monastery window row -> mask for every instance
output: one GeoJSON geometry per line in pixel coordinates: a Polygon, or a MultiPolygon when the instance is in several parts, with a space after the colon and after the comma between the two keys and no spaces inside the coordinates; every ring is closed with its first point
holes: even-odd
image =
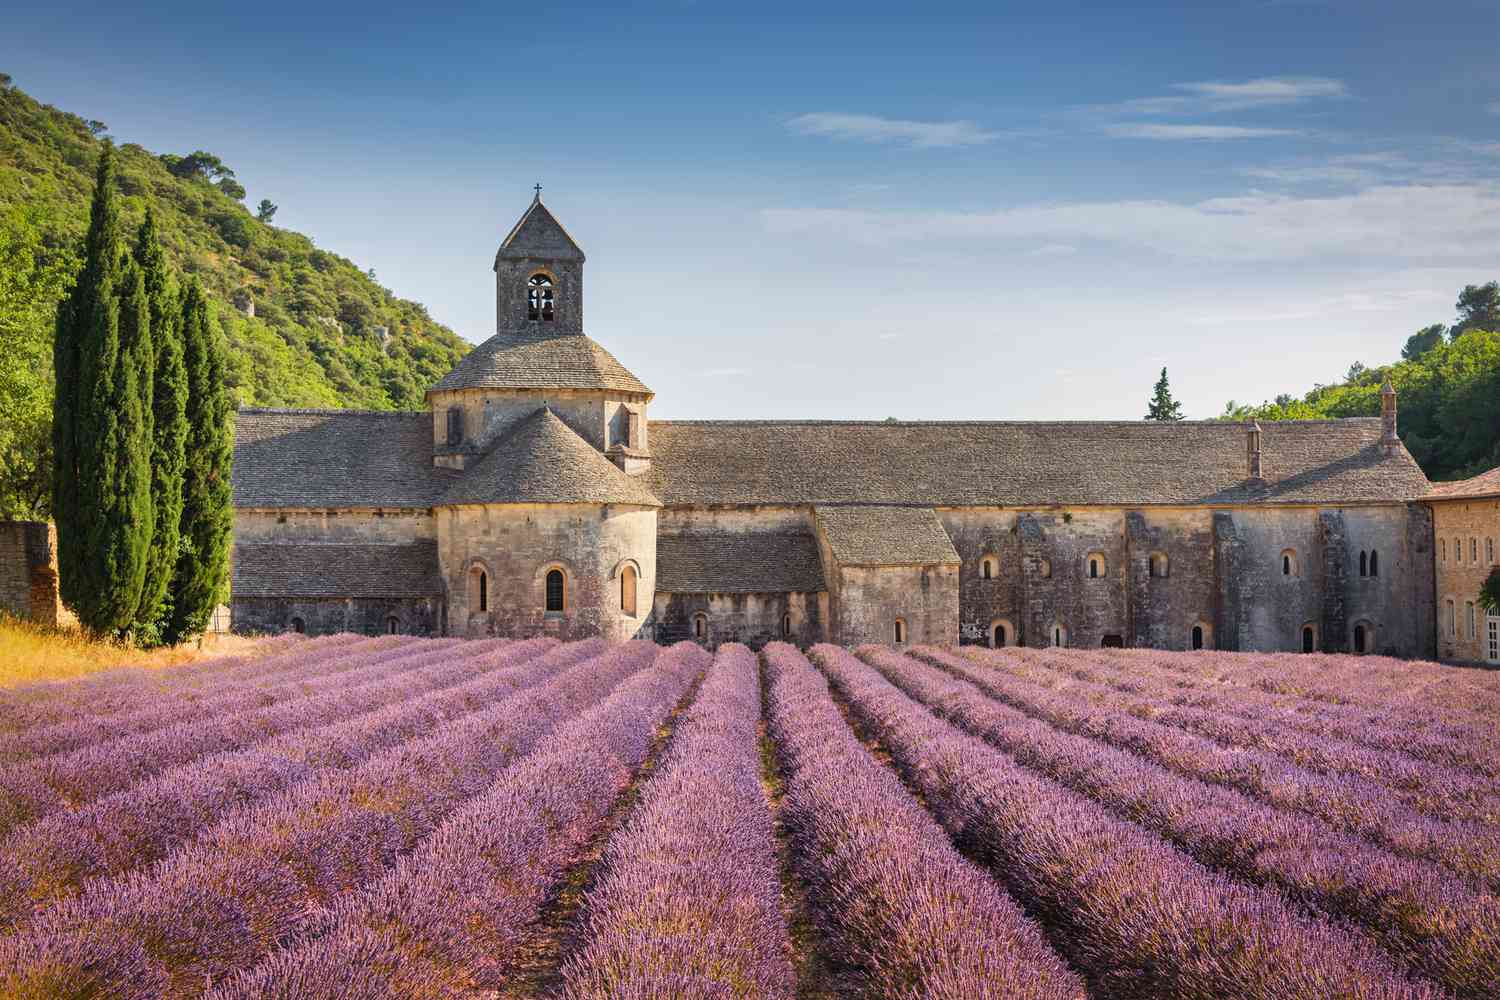
{"type": "MultiPolygon", "coordinates": [[[[1471,536],[1468,540],[1468,561],[1472,563],[1480,563],[1480,553],[1479,540],[1477,536],[1471,536]]],[[[1484,541],[1484,563],[1496,563],[1495,544],[1493,537],[1487,537],[1484,541]]],[[[1464,562],[1465,555],[1464,539],[1460,537],[1453,537],[1453,558],[1455,562],[1464,562]]],[[[1439,560],[1444,562],[1448,561],[1448,540],[1444,538],[1439,538],[1439,560]]]]}
{"type": "MultiPolygon", "coordinates": [[[[567,610],[567,585],[565,572],[560,567],[553,567],[546,572],[544,583],[545,611],[550,614],[559,614],[567,610]]],[[[480,565],[475,565],[469,571],[469,606],[475,612],[487,614],[490,610],[488,571],[480,565]]],[[[627,565],[621,576],[621,607],[632,612],[635,605],[635,570],[627,565]]]]}

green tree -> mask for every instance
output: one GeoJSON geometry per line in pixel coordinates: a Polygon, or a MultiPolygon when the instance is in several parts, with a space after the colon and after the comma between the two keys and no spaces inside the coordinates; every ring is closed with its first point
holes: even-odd
{"type": "Polygon", "coordinates": [[[262,199],[259,203],[256,210],[256,219],[261,222],[269,224],[272,220],[278,210],[278,206],[273,203],[268,199],[262,199]]]}
{"type": "Polygon", "coordinates": [[[235,178],[235,172],[231,169],[217,156],[202,150],[198,150],[185,156],[178,156],[171,154],[163,155],[162,160],[175,175],[183,178],[196,179],[210,182],[235,178]]]}
{"type": "Polygon", "coordinates": [[[114,188],[114,149],[106,142],[99,156],[82,270],[58,312],[54,341],[54,381],[53,436],[54,470],[52,508],[58,531],[59,588],[64,603],[93,619],[95,577],[89,555],[96,513],[92,497],[85,498],[83,489],[97,477],[94,466],[100,409],[106,410],[113,387],[113,369],[118,351],[118,306],[116,292],[122,266],[114,188]]]}
{"type": "Polygon", "coordinates": [[[1500,332],[1500,282],[1491,281],[1483,285],[1466,285],[1460,293],[1456,303],[1458,318],[1452,333],[1455,338],[1466,331],[1474,329],[1500,332]]]}
{"type": "Polygon", "coordinates": [[[225,389],[222,337],[201,286],[195,279],[183,297],[181,331],[188,388],[187,405],[188,434],[181,525],[181,548],[173,581],[171,614],[164,640],[175,644],[203,631],[215,606],[227,592],[229,547],[232,524],[231,482],[233,438],[229,401],[225,389]]]}
{"type": "Polygon", "coordinates": [[[1500,567],[1496,567],[1492,571],[1481,589],[1478,599],[1479,605],[1489,614],[1493,615],[1500,614],[1500,567]]]}
{"type": "Polygon", "coordinates": [[[183,481],[188,431],[186,411],[188,388],[181,336],[181,303],[159,240],[155,214],[149,207],[136,239],[135,259],[142,271],[148,301],[154,358],[151,386],[152,435],[151,490],[154,517],[147,568],[136,616],[136,637],[147,644],[155,643],[162,631],[166,600],[179,553],[180,524],[183,505],[183,481]]]}
{"type": "Polygon", "coordinates": [[[1161,370],[1160,376],[1154,387],[1153,396],[1145,419],[1157,421],[1179,421],[1183,419],[1180,405],[1171,395],[1167,370],[1164,366],[1161,370]]]}
{"type": "Polygon", "coordinates": [[[1440,345],[1444,342],[1447,329],[1443,324],[1433,324],[1420,330],[1408,338],[1401,352],[1401,357],[1405,360],[1414,360],[1421,357],[1440,345]]]}
{"type": "Polygon", "coordinates": [[[232,177],[224,177],[216,182],[217,188],[227,196],[237,201],[243,200],[246,195],[246,188],[232,177]]]}

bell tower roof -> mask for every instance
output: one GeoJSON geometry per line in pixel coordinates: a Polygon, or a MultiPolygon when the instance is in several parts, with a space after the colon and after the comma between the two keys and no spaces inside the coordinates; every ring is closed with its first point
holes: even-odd
{"type": "Polygon", "coordinates": [[[502,242],[497,253],[496,262],[497,269],[501,260],[538,259],[536,260],[582,262],[586,259],[582,250],[541,200],[539,189],[530,205],[502,242]]]}

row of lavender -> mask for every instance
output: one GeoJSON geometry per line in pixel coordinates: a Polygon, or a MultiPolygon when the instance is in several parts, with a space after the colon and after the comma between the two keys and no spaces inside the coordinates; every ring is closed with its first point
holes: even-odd
{"type": "Polygon", "coordinates": [[[1108,807],[1114,814],[1156,831],[1204,864],[1277,889],[1334,919],[1360,922],[1402,961],[1466,997],[1489,997],[1500,978],[1500,906],[1494,896],[1474,891],[1462,880],[1432,863],[1409,860],[1306,814],[1277,808],[1225,787],[1188,778],[1114,746],[1055,727],[989,697],[970,680],[993,681],[959,657],[946,657],[948,672],[879,648],[866,648],[859,655],[903,691],[969,733],[979,736],[1023,765],[1108,807]]]}
{"type": "MultiPolygon", "coordinates": [[[[1074,683],[1061,689],[993,652],[981,660],[994,670],[969,675],[994,697],[1054,725],[1121,747],[1187,776],[1227,786],[1277,807],[1309,813],[1338,829],[1366,838],[1397,854],[1442,865],[1485,891],[1500,888],[1500,829],[1495,794],[1487,781],[1444,766],[1399,759],[1325,739],[1318,748],[1306,734],[1277,730],[1272,722],[1254,724],[1202,710],[1172,709],[1144,701],[1134,709],[1117,703],[1120,695],[1107,686],[1074,683]],[[1324,761],[1323,769],[1308,768],[1294,761],[1295,749],[1324,761]],[[1271,750],[1254,749],[1257,743],[1269,745],[1271,750]]],[[[943,653],[931,653],[936,662],[947,662],[943,653]]]]}
{"type": "Polygon", "coordinates": [[[208,984],[248,967],[315,931],[318,908],[377,879],[425,840],[457,809],[485,789],[506,767],[535,749],[558,726],[607,696],[616,685],[646,669],[657,657],[657,647],[644,642],[602,649],[596,644],[563,645],[536,660],[530,684],[371,756],[348,770],[321,771],[263,799],[231,808],[154,864],[83,882],[76,892],[44,907],[0,943],[0,996],[198,996],[208,984]]]}

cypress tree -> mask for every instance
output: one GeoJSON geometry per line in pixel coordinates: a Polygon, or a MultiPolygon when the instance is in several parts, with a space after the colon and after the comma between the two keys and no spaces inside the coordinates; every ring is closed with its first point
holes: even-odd
{"type": "Polygon", "coordinates": [[[63,601],[70,607],[81,610],[92,605],[93,579],[87,558],[90,512],[80,491],[92,473],[90,466],[94,429],[90,424],[97,409],[91,400],[99,387],[101,360],[113,364],[118,318],[116,295],[120,264],[117,209],[115,204],[113,146],[106,140],[99,158],[82,270],[58,311],[54,344],[55,389],[53,423],[54,466],[53,510],[58,530],[59,585],[63,601]],[[107,360],[99,357],[101,352],[109,353],[107,360]]]}
{"type": "MultiPolygon", "coordinates": [[[[81,463],[80,504],[88,519],[86,560],[90,566],[91,594],[78,610],[81,622],[97,631],[124,631],[134,624],[146,571],[153,519],[150,489],[151,432],[149,402],[150,368],[154,357],[151,344],[149,303],[141,269],[125,255],[119,266],[116,343],[98,353],[98,363],[84,382],[91,390],[92,418],[79,426],[92,435],[87,460],[81,463]]],[[[93,357],[86,351],[83,356],[83,369],[89,373],[93,357]]]]}
{"type": "Polygon", "coordinates": [[[1166,367],[1161,370],[1160,377],[1154,387],[1152,399],[1145,420],[1166,421],[1175,422],[1183,419],[1180,405],[1171,394],[1166,367]]]}
{"type": "Polygon", "coordinates": [[[136,635],[148,641],[156,641],[164,624],[166,598],[179,554],[180,524],[183,506],[183,481],[188,431],[186,412],[188,390],[181,335],[181,302],[172,281],[160,243],[153,213],[149,208],[138,234],[135,258],[142,271],[149,307],[154,365],[150,385],[152,416],[151,490],[154,519],[147,566],[136,616],[136,635]]]}
{"type": "Polygon", "coordinates": [[[181,334],[188,389],[186,416],[188,426],[187,457],[184,469],[180,552],[173,581],[171,617],[165,638],[174,644],[202,631],[214,608],[227,591],[232,508],[231,477],[233,438],[228,397],[225,388],[222,339],[201,287],[194,280],[183,297],[181,334]]]}

